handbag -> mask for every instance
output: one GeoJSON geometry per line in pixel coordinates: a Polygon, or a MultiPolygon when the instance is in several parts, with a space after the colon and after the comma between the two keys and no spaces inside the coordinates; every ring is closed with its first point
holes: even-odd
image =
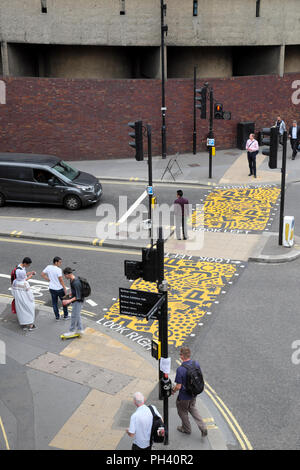
{"type": "Polygon", "coordinates": [[[13,299],[11,305],[11,310],[13,314],[17,314],[15,304],[15,299],[13,299]]]}

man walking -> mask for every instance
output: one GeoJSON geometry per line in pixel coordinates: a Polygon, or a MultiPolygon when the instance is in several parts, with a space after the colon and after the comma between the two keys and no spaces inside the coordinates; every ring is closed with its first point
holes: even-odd
{"type": "Polygon", "coordinates": [[[293,152],[292,155],[292,160],[294,160],[296,156],[298,151],[298,147],[300,138],[300,129],[298,125],[297,127],[297,121],[294,120],[292,125],[289,129],[289,135],[291,147],[293,152]]]}
{"type": "Polygon", "coordinates": [[[69,332],[64,334],[65,337],[72,336],[75,332],[81,334],[85,333],[82,327],[81,316],[81,310],[83,305],[84,299],[82,292],[82,288],[80,279],[73,274],[73,269],[67,266],[63,271],[65,278],[69,280],[71,289],[70,298],[63,300],[63,305],[66,306],[72,303],[71,324],[69,332]]]}
{"type": "Polygon", "coordinates": [[[280,116],[277,116],[277,121],[275,123],[276,128],[277,126],[279,138],[279,143],[282,144],[283,144],[283,134],[286,130],[286,126],[284,121],[282,120],[280,116]]]}
{"type": "Polygon", "coordinates": [[[180,351],[180,357],[182,361],[182,365],[177,368],[175,380],[175,385],[172,390],[172,395],[179,391],[179,393],[176,402],[177,411],[183,425],[177,427],[177,430],[182,433],[191,434],[191,426],[188,414],[190,413],[200,430],[203,437],[207,436],[207,429],[196,407],[196,397],[190,394],[187,390],[187,367],[192,366],[192,363],[195,362],[196,367],[200,369],[199,362],[191,360],[191,350],[187,347],[182,347],[180,351]]]}
{"type": "MultiPolygon", "coordinates": [[[[126,429],[127,434],[134,439],[132,446],[132,450],[151,450],[152,445],[151,438],[151,433],[153,420],[153,416],[149,407],[145,405],[145,401],[144,397],[141,392],[136,392],[133,397],[133,402],[137,409],[131,416],[129,428],[126,429]]],[[[154,405],[152,405],[153,410],[155,414],[161,418],[161,416],[158,411],[154,405]]]]}
{"type": "MultiPolygon", "coordinates": [[[[53,264],[46,267],[41,274],[44,279],[49,283],[49,290],[51,295],[52,301],[53,310],[57,321],[60,320],[59,310],[58,305],[58,298],[62,299],[67,293],[66,287],[64,283],[61,266],[63,260],[57,256],[53,260],[53,264]]],[[[64,315],[63,319],[68,319],[68,310],[67,306],[63,306],[64,315]]]]}
{"type": "Polygon", "coordinates": [[[176,227],[176,237],[179,241],[181,238],[181,228],[182,230],[182,235],[184,240],[188,239],[187,224],[187,220],[189,213],[189,200],[183,197],[183,191],[178,189],[177,194],[177,198],[174,202],[175,221],[176,227]]]}

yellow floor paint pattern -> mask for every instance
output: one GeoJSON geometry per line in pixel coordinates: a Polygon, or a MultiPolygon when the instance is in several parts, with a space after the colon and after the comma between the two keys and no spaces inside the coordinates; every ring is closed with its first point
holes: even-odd
{"type": "Polygon", "coordinates": [[[216,189],[210,193],[205,200],[203,211],[198,213],[192,215],[193,228],[202,227],[210,229],[235,230],[252,231],[260,231],[264,230],[269,220],[271,210],[280,194],[280,188],[274,186],[272,187],[240,188],[232,188],[216,189]]]}
{"type": "Polygon", "coordinates": [[[157,379],[157,369],[141,360],[140,356],[124,345],[95,330],[88,328],[82,338],[69,344],[60,354],[101,366],[120,372],[132,376],[132,381],[115,395],[108,394],[96,390],[92,390],[54,438],[49,445],[56,448],[67,450],[114,450],[124,435],[124,427],[118,427],[115,422],[115,416],[119,409],[122,402],[132,403],[132,396],[137,391],[142,391],[146,398],[150,393],[157,379]],[[115,348],[117,354],[113,355],[111,348],[115,348]]]}
{"type": "MultiPolygon", "coordinates": [[[[197,325],[201,319],[211,307],[221,293],[224,286],[234,275],[237,269],[236,265],[231,263],[202,262],[195,260],[176,259],[167,257],[165,260],[165,277],[169,286],[168,304],[169,310],[169,321],[168,325],[169,333],[168,343],[177,347],[181,346],[197,325]]],[[[117,323],[121,323],[128,328],[134,331],[148,333],[152,335],[154,339],[158,340],[158,321],[149,322],[138,317],[121,316],[119,313],[119,303],[115,302],[104,317],[117,323]]],[[[139,279],[132,284],[131,288],[133,289],[156,292],[156,285],[139,279]]]]}

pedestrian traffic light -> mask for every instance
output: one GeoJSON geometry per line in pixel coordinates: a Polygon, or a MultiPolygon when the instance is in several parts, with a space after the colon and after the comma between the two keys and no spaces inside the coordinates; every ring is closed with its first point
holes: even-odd
{"type": "Polygon", "coordinates": [[[195,102],[196,100],[195,107],[199,109],[200,109],[200,115],[201,119],[206,119],[206,113],[207,93],[207,87],[203,87],[199,89],[194,90],[196,91],[195,102]],[[199,102],[199,104],[196,103],[199,102]],[[196,95],[198,94],[199,96],[196,95]]]}
{"type": "Polygon", "coordinates": [[[125,270],[125,275],[127,279],[132,280],[142,278],[146,281],[151,282],[156,282],[159,276],[158,273],[158,254],[156,248],[150,247],[152,248],[142,248],[142,261],[125,260],[124,264],[125,270]]]}
{"type": "Polygon", "coordinates": [[[214,107],[214,119],[223,119],[223,105],[219,103],[216,103],[214,107]]]}
{"type": "Polygon", "coordinates": [[[134,129],[134,132],[130,132],[128,135],[136,140],[133,142],[129,142],[130,146],[136,149],[136,153],[135,158],[137,161],[141,161],[144,159],[143,152],[143,126],[142,121],[134,121],[136,122],[132,122],[128,123],[128,126],[134,129]]]}
{"type": "Polygon", "coordinates": [[[264,155],[269,156],[269,160],[268,164],[270,169],[276,169],[277,167],[278,140],[278,131],[277,127],[274,127],[270,128],[263,128],[261,132],[261,145],[270,147],[269,148],[262,151],[263,156],[264,155]]]}
{"type": "Polygon", "coordinates": [[[152,282],[156,282],[158,279],[158,260],[157,249],[156,249],[152,247],[150,248],[143,248],[142,251],[142,278],[146,281],[152,282]]]}

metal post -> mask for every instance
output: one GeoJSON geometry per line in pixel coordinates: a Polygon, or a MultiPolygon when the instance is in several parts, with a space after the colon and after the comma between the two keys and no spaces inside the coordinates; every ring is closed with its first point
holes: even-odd
{"type": "Polygon", "coordinates": [[[166,160],[166,122],[165,118],[166,114],[165,97],[165,52],[164,35],[168,28],[164,24],[164,18],[166,10],[167,5],[164,4],[164,0],[161,0],[161,63],[162,71],[161,69],[162,79],[162,103],[161,107],[162,117],[162,131],[161,129],[162,137],[162,158],[166,160]]]}
{"type": "MultiPolygon", "coordinates": [[[[168,299],[166,285],[164,279],[164,243],[162,231],[162,227],[160,225],[159,230],[159,236],[157,242],[158,270],[159,275],[158,278],[158,290],[165,294],[165,301],[161,308],[161,313],[159,317],[159,340],[161,343],[161,355],[164,359],[168,357],[168,299]]],[[[165,436],[164,443],[166,446],[169,442],[169,438],[168,434],[169,424],[168,397],[163,397],[163,412],[163,416],[165,427],[165,436]]],[[[163,373],[159,370],[159,381],[163,377],[163,373]]],[[[162,397],[158,397],[161,399],[162,397]]]]}
{"type": "MultiPolygon", "coordinates": [[[[208,136],[210,139],[214,138],[213,129],[214,109],[213,94],[213,90],[214,89],[210,88],[210,113],[209,132],[208,136]]],[[[209,146],[209,178],[212,178],[212,148],[213,147],[209,146]]]]}
{"type": "Polygon", "coordinates": [[[281,193],[280,210],[279,231],[279,245],[282,245],[283,231],[284,210],[285,192],[286,167],[287,142],[287,132],[286,130],[283,134],[283,147],[282,158],[281,179],[281,193]]]}
{"type": "Polygon", "coordinates": [[[193,153],[195,156],[196,152],[197,141],[196,122],[196,92],[197,74],[197,66],[194,66],[194,109],[193,107],[194,115],[194,121],[193,140],[193,153]]]}
{"type": "MultiPolygon", "coordinates": [[[[148,184],[151,188],[153,184],[152,175],[152,130],[151,126],[147,124],[147,128],[148,150],[148,184]]],[[[149,194],[148,199],[149,199],[148,218],[150,220],[149,237],[151,240],[151,246],[153,246],[153,234],[152,207],[152,196],[153,195],[149,194]]]]}

